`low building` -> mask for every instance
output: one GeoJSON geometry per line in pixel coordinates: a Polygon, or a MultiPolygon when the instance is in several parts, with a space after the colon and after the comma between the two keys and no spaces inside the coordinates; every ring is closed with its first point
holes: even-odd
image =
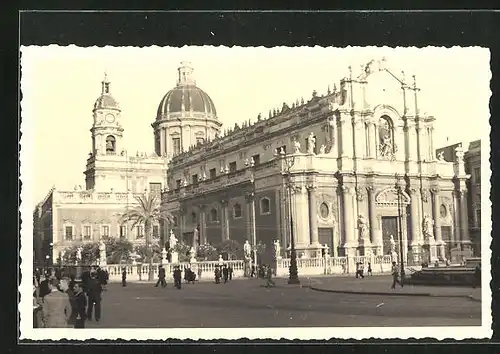
{"type": "MultiPolygon", "coordinates": [[[[122,147],[124,130],[121,124],[121,110],[118,103],[110,93],[110,82],[105,78],[102,82],[102,91],[93,107],[93,123],[91,128],[92,150],[89,154],[85,172],[85,187],[78,185],[69,191],[52,188],[44,200],[37,205],[34,212],[34,234],[35,262],[41,265],[49,265],[57,262],[67,248],[83,242],[96,242],[105,237],[123,237],[137,243],[144,242],[144,229],[142,224],[131,230],[132,222],[123,222],[121,217],[126,209],[136,203],[136,196],[152,193],[159,196],[166,180],[166,158],[153,153],[129,153],[122,147]]],[[[153,227],[154,236],[159,238],[162,230],[158,224],[153,227]]]]}
{"type": "MultiPolygon", "coordinates": [[[[393,238],[399,253],[400,237],[405,260],[413,262],[430,259],[447,258],[445,244],[453,242],[469,243],[465,190],[467,178],[464,168],[463,148],[455,149],[456,162],[439,161],[434,154],[434,117],[421,114],[417,105],[418,88],[415,81],[411,85],[388,68],[386,59],[369,62],[357,76],[351,73],[340,81],[339,88],[322,96],[314,91],[309,101],[299,100],[272,110],[266,119],[259,114],[256,122],[246,121],[195,145],[193,140],[180,142],[182,148],[174,152],[168,168],[168,191],[162,192],[162,208],[175,216],[177,221],[172,231],[186,243],[216,243],[230,239],[242,244],[247,240],[258,249],[265,261],[269,260],[276,240],[283,246],[282,254],[290,248],[292,229],[297,250],[302,257],[316,257],[326,245],[334,256],[376,254],[381,255],[392,254],[393,238]]],[[[191,131],[217,131],[217,127],[200,119],[196,124],[188,124],[191,131]]],[[[183,115],[190,116],[181,104],[179,118],[171,124],[180,129],[183,115]]],[[[162,100],[158,112],[166,104],[162,100]]],[[[206,103],[200,111],[207,112],[206,103]]]]}

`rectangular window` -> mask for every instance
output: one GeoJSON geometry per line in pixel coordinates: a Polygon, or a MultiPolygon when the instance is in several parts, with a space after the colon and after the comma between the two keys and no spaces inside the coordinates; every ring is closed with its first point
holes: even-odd
{"type": "Polygon", "coordinates": [[[84,240],[90,240],[92,235],[92,231],[91,226],[87,225],[85,226],[84,227],[84,231],[83,236],[84,240]]]}
{"type": "Polygon", "coordinates": [[[105,237],[109,237],[110,235],[109,230],[110,232],[109,227],[110,226],[105,225],[107,226],[102,226],[102,236],[105,237]]]}
{"type": "Polygon", "coordinates": [[[216,170],[217,169],[213,168],[209,170],[209,175],[210,179],[212,179],[216,178],[216,170]]]}
{"type": "Polygon", "coordinates": [[[149,183],[150,193],[154,195],[159,196],[161,195],[161,183],[149,183]]]}
{"type": "Polygon", "coordinates": [[[180,189],[181,187],[181,179],[177,179],[179,180],[176,180],[176,189],[180,189]]]}
{"type": "Polygon", "coordinates": [[[173,146],[173,152],[175,155],[180,154],[181,150],[181,143],[180,138],[172,138],[173,146]]]}
{"type": "Polygon", "coordinates": [[[204,138],[202,137],[198,137],[196,138],[196,142],[197,146],[199,144],[203,144],[204,142],[204,138]]]}
{"type": "Polygon", "coordinates": [[[284,146],[281,146],[277,148],[276,149],[276,154],[279,155],[283,152],[283,154],[286,154],[287,150],[286,152],[286,145],[282,145],[284,146]]]}
{"type": "Polygon", "coordinates": [[[144,237],[144,229],[142,225],[137,225],[136,228],[136,236],[137,238],[141,238],[144,237]]]}
{"type": "Polygon", "coordinates": [[[236,161],[232,162],[229,165],[229,171],[232,172],[236,172],[237,168],[236,161]]]}
{"type": "Polygon", "coordinates": [[[254,163],[254,165],[259,165],[260,163],[260,156],[261,155],[257,154],[252,156],[254,163]]]}
{"type": "Polygon", "coordinates": [[[72,240],[73,238],[73,227],[71,226],[66,226],[65,229],[65,239],[68,240],[72,240]]]}
{"type": "Polygon", "coordinates": [[[159,238],[159,226],[157,225],[153,225],[153,230],[152,228],[153,233],[153,237],[155,238],[159,238]]]}
{"type": "Polygon", "coordinates": [[[477,209],[476,212],[476,225],[477,227],[481,227],[481,209],[477,209]]]}
{"type": "Polygon", "coordinates": [[[476,184],[480,184],[481,182],[481,169],[479,168],[474,168],[474,180],[476,184]]]}
{"type": "Polygon", "coordinates": [[[194,185],[198,184],[198,174],[193,174],[192,177],[192,184],[194,185]]]}
{"type": "Polygon", "coordinates": [[[120,238],[125,238],[126,236],[127,230],[127,226],[125,225],[121,225],[119,228],[119,234],[120,238]]]}

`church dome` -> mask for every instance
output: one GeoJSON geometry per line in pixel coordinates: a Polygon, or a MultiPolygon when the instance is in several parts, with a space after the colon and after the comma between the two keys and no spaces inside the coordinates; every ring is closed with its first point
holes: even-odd
{"type": "Polygon", "coordinates": [[[101,94],[97,99],[95,102],[94,106],[94,110],[101,109],[115,109],[120,110],[119,105],[117,101],[113,98],[110,92],[110,81],[108,81],[106,73],[105,74],[104,79],[102,82],[102,90],[101,94]]]}
{"type": "Polygon", "coordinates": [[[177,86],[167,92],[160,102],[157,112],[157,120],[168,119],[177,119],[180,115],[193,117],[200,116],[214,118],[216,117],[216,108],[210,96],[197,86],[195,81],[192,76],[193,69],[189,63],[183,61],[178,69],[178,79],[177,86]]]}

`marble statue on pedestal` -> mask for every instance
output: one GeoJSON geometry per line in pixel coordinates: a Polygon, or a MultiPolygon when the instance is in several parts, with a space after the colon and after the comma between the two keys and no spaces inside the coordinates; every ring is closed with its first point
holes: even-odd
{"type": "Polygon", "coordinates": [[[316,139],[313,132],[311,132],[308,137],[307,143],[308,143],[307,149],[307,153],[312,154],[314,154],[315,153],[316,139]]]}
{"type": "Polygon", "coordinates": [[[193,247],[196,247],[198,241],[199,231],[197,226],[195,229],[194,227],[193,236],[193,247]]]}
{"type": "Polygon", "coordinates": [[[424,235],[424,239],[427,241],[434,240],[433,228],[434,222],[432,218],[428,215],[426,214],[423,219],[422,226],[423,233],[424,235]]]}
{"type": "Polygon", "coordinates": [[[190,257],[190,261],[191,263],[196,262],[196,251],[194,247],[191,247],[189,253],[190,257]]]}
{"type": "Polygon", "coordinates": [[[396,244],[393,235],[390,235],[390,248],[391,262],[398,262],[398,255],[396,251],[396,244]]]}
{"type": "Polygon", "coordinates": [[[166,264],[167,262],[167,252],[165,248],[166,247],[164,247],[161,252],[161,256],[162,256],[161,262],[162,264],[166,264]]]}
{"type": "Polygon", "coordinates": [[[326,145],[322,144],[320,147],[319,153],[321,154],[325,154],[326,150],[326,145]]]}
{"type": "Polygon", "coordinates": [[[78,247],[76,251],[76,259],[78,263],[80,263],[82,259],[82,253],[83,249],[82,247],[78,247]]]}
{"type": "Polygon", "coordinates": [[[248,241],[249,240],[246,240],[243,247],[244,251],[244,254],[246,259],[250,259],[251,257],[251,246],[248,241]]]}
{"type": "Polygon", "coordinates": [[[282,258],[281,257],[281,249],[280,242],[279,240],[275,240],[274,243],[275,258],[278,259],[282,258]]]}
{"type": "Polygon", "coordinates": [[[171,250],[173,250],[177,244],[178,239],[176,238],[174,233],[172,229],[170,232],[169,242],[169,246],[171,250]]]}
{"type": "Polygon", "coordinates": [[[294,153],[300,153],[301,145],[299,141],[298,140],[294,140],[293,144],[294,146],[294,153]]]}
{"type": "Polygon", "coordinates": [[[102,266],[106,265],[106,246],[104,242],[102,241],[100,241],[99,246],[99,264],[102,266]]]}
{"type": "Polygon", "coordinates": [[[367,239],[369,231],[368,224],[367,220],[365,218],[361,213],[358,217],[358,223],[359,237],[359,241],[362,242],[367,239]]]}

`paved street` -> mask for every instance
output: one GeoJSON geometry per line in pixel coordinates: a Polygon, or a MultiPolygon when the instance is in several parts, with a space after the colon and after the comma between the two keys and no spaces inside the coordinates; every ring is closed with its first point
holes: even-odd
{"type": "MultiPolygon", "coordinates": [[[[202,283],[184,285],[181,290],[174,289],[170,281],[166,289],[156,288],[150,283],[135,283],[123,288],[118,284],[109,284],[107,291],[103,293],[103,316],[100,323],[88,323],[88,327],[114,328],[177,327],[277,327],[306,326],[419,326],[480,325],[481,313],[481,303],[463,298],[425,297],[329,293],[316,291],[306,288],[285,285],[285,279],[277,279],[277,287],[268,289],[263,287],[264,281],[255,279],[238,279],[226,284],[202,283]]],[[[323,283],[329,278],[310,280],[312,285],[323,283]]],[[[303,284],[308,285],[310,281],[304,278],[303,284]]]]}

